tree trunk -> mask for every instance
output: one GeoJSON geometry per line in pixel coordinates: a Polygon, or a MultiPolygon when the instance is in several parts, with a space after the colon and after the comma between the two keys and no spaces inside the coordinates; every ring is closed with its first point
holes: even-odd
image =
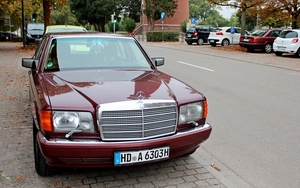
{"type": "Polygon", "coordinates": [[[297,13],[293,13],[291,14],[292,16],[292,29],[297,29],[297,21],[299,14],[297,13]]]}
{"type": "Polygon", "coordinates": [[[50,25],[50,14],[51,12],[49,0],[43,0],[44,17],[44,21],[45,27],[50,25]]]}
{"type": "Polygon", "coordinates": [[[154,24],[155,21],[153,20],[155,19],[149,16],[147,16],[148,28],[148,30],[153,31],[154,31],[154,30],[155,22],[154,24]]]}
{"type": "Polygon", "coordinates": [[[241,20],[241,36],[245,36],[245,32],[246,18],[246,10],[243,9],[242,11],[241,20]]]}

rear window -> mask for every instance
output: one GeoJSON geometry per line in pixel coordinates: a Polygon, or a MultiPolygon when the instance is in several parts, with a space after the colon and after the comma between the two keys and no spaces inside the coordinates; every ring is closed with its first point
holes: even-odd
{"type": "Polygon", "coordinates": [[[279,36],[279,37],[284,38],[297,38],[298,37],[298,33],[294,31],[282,31],[279,36]]]}
{"type": "Polygon", "coordinates": [[[253,36],[264,36],[266,34],[267,30],[257,30],[253,32],[250,34],[253,36]]]}
{"type": "Polygon", "coordinates": [[[192,33],[195,31],[195,28],[189,28],[187,31],[187,32],[192,33]]]}

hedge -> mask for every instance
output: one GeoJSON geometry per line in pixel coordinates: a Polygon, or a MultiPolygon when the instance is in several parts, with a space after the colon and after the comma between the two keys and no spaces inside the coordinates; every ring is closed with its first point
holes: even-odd
{"type": "Polygon", "coordinates": [[[179,41],[180,33],[179,31],[149,31],[146,33],[147,41],[148,42],[162,42],[160,41],[172,42],[179,41]]]}

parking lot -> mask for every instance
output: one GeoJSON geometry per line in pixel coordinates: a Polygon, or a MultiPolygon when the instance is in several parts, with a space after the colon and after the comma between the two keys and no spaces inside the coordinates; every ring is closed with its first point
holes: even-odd
{"type": "Polygon", "coordinates": [[[21,59],[32,55],[32,51],[22,49],[22,43],[4,42],[0,42],[0,48],[1,88],[0,86],[1,105],[0,146],[1,144],[0,163],[0,181],[1,187],[59,187],[63,188],[88,187],[160,187],[178,188],[183,187],[189,188],[194,187],[220,188],[232,186],[214,168],[200,160],[194,155],[187,157],[182,157],[159,163],[135,167],[128,167],[109,169],[59,169],[56,175],[49,177],[41,177],[37,175],[34,168],[34,164],[32,140],[32,120],[28,109],[29,105],[27,74],[27,69],[21,67],[21,59]]]}

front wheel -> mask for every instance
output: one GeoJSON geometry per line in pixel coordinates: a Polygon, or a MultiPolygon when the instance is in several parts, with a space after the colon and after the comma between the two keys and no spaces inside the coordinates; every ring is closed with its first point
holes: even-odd
{"type": "Polygon", "coordinates": [[[38,142],[36,137],[38,132],[36,127],[34,123],[33,124],[33,138],[34,152],[35,168],[37,173],[41,176],[50,176],[54,174],[54,168],[50,166],[46,163],[46,159],[45,159],[40,150],[38,142]]]}
{"type": "Polygon", "coordinates": [[[270,44],[266,44],[264,48],[264,51],[267,53],[271,53],[272,51],[272,45],[270,44]]]}
{"type": "Polygon", "coordinates": [[[188,45],[192,45],[192,42],[187,42],[188,45]]]}
{"type": "Polygon", "coordinates": [[[282,56],[283,53],[281,52],[275,52],[275,55],[278,56],[282,56]]]}
{"type": "Polygon", "coordinates": [[[198,46],[199,45],[203,45],[204,44],[204,40],[201,38],[200,37],[197,41],[198,46]]]}
{"type": "Polygon", "coordinates": [[[222,42],[222,46],[229,46],[230,43],[228,39],[224,39],[222,42]]]}

